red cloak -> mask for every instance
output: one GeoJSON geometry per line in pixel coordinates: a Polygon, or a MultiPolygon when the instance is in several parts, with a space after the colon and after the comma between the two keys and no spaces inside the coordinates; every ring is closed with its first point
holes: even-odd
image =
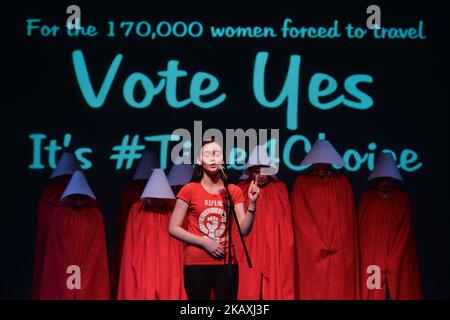
{"type": "MultiPolygon", "coordinates": [[[[271,177],[270,181],[262,187],[258,197],[253,227],[249,235],[244,237],[253,266],[251,270],[248,266],[247,261],[238,235],[233,237],[239,264],[239,282],[238,299],[243,300],[289,300],[294,299],[294,262],[295,258],[293,229],[292,222],[292,215],[288,192],[284,183],[271,177]]],[[[251,180],[246,180],[237,184],[246,196],[251,180]]],[[[246,209],[248,204],[248,199],[246,199],[246,209]]]]}
{"type": "Polygon", "coordinates": [[[406,193],[400,190],[393,190],[386,198],[382,197],[376,189],[370,189],[362,194],[358,209],[358,216],[360,232],[361,272],[362,298],[371,300],[386,299],[388,292],[391,299],[421,299],[422,295],[415,239],[412,228],[412,219],[410,198],[406,193]],[[373,264],[380,268],[380,288],[368,287],[368,279],[374,272],[366,269],[373,264]]]}
{"type": "Polygon", "coordinates": [[[183,268],[183,243],[170,236],[168,232],[168,227],[173,207],[166,206],[157,210],[151,208],[145,200],[140,200],[133,205],[130,211],[126,229],[118,291],[118,299],[135,300],[173,300],[188,299],[184,289],[183,268]]]}
{"type": "Polygon", "coordinates": [[[341,174],[334,171],[326,178],[322,179],[311,174],[297,176],[291,195],[297,260],[296,267],[296,299],[330,300],[343,299],[359,299],[360,294],[359,279],[359,264],[357,234],[357,227],[352,188],[347,178],[341,174]]]}
{"type": "Polygon", "coordinates": [[[41,195],[38,208],[37,227],[33,272],[32,285],[32,299],[38,300],[41,282],[43,263],[47,241],[48,231],[49,226],[53,212],[56,208],[61,196],[70,180],[71,175],[62,175],[51,179],[44,189],[41,195]]]}
{"type": "Polygon", "coordinates": [[[128,184],[124,191],[117,220],[117,232],[115,244],[115,249],[113,259],[111,274],[111,283],[112,297],[115,298],[117,294],[121,263],[122,259],[123,243],[124,243],[125,233],[127,222],[129,212],[133,204],[139,200],[145,188],[147,181],[148,180],[143,179],[135,180],[128,184]]]}
{"type": "Polygon", "coordinates": [[[109,299],[109,279],[107,253],[103,217],[95,202],[90,200],[90,206],[78,210],[71,207],[63,200],[54,212],[49,228],[40,293],[40,299],[63,300],[86,300],[109,299]],[[68,279],[75,273],[67,271],[69,266],[78,266],[81,274],[81,289],[68,289],[68,279]]]}

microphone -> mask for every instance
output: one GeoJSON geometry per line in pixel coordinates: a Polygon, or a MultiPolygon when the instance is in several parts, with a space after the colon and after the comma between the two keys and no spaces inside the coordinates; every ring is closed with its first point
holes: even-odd
{"type": "Polygon", "coordinates": [[[227,175],[225,171],[225,166],[221,164],[218,167],[218,171],[221,179],[226,183],[228,182],[228,178],[227,175]]]}

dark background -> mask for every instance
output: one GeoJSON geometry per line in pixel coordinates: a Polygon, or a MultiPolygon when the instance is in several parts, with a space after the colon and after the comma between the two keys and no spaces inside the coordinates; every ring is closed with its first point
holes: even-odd
{"type": "MultiPolygon", "coordinates": [[[[365,153],[369,142],[376,141],[379,150],[386,147],[398,152],[406,148],[416,150],[424,167],[413,173],[402,172],[405,188],[413,198],[414,222],[424,292],[427,299],[448,299],[449,214],[448,199],[448,18],[448,3],[439,1],[409,2],[377,2],[382,11],[382,26],[403,27],[415,26],[422,19],[427,40],[367,40],[233,39],[191,38],[148,41],[134,37],[128,39],[97,37],[91,39],[59,37],[55,38],[26,37],[26,18],[40,18],[49,24],[64,25],[67,18],[66,7],[74,3],[54,2],[29,4],[17,1],[7,3],[2,22],[3,38],[2,50],[2,132],[3,210],[1,214],[0,299],[29,299],[31,295],[31,277],[36,231],[37,206],[40,194],[53,170],[29,170],[28,166],[32,161],[32,142],[27,136],[31,133],[41,132],[61,143],[65,132],[73,135],[72,147],[93,147],[94,153],[88,157],[94,164],[86,175],[97,196],[105,218],[109,252],[112,252],[115,235],[115,221],[123,189],[133,176],[134,169],[115,171],[115,162],[108,159],[113,145],[119,144],[125,134],[155,135],[168,134],[175,128],[193,129],[193,120],[203,120],[203,128],[280,128],[282,145],[292,134],[303,134],[313,143],[319,131],[325,132],[337,149],[342,152],[351,147],[365,153]],[[164,69],[170,59],[180,60],[179,68],[189,72],[188,79],[197,71],[205,71],[216,76],[220,82],[219,91],[227,93],[227,100],[215,109],[203,110],[191,105],[181,109],[173,109],[167,105],[163,94],[158,95],[148,108],[140,110],[129,107],[123,99],[122,90],[125,78],[133,72],[143,72],[156,82],[156,71],[164,69]],[[290,55],[301,54],[299,102],[299,128],[295,131],[286,130],[286,108],[270,109],[260,107],[253,96],[252,86],[253,62],[258,51],[269,51],[267,96],[272,99],[279,91],[285,77],[290,55]],[[335,77],[342,89],[343,82],[350,74],[363,73],[374,76],[374,83],[361,88],[374,99],[374,105],[370,110],[361,111],[340,107],[327,111],[317,109],[308,104],[307,89],[312,75],[321,71],[335,77]],[[95,110],[87,106],[76,81],[70,55],[77,49],[82,49],[89,69],[94,88],[98,88],[114,56],[121,52],[124,57],[110,92],[103,107],[95,110]]],[[[181,4],[165,0],[163,4],[152,1],[143,3],[128,1],[117,3],[77,3],[82,9],[82,24],[106,25],[106,21],[135,20],[201,21],[204,25],[267,25],[276,28],[289,16],[295,25],[330,25],[334,19],[363,26],[367,16],[365,11],[370,2],[302,2],[295,5],[279,1],[240,3],[236,0],[181,4]]],[[[356,173],[348,172],[356,197],[367,187],[368,170],[362,169],[356,173]]],[[[297,173],[282,166],[279,176],[290,188],[297,173]]],[[[179,97],[187,97],[189,81],[180,81],[179,97]]],[[[304,156],[303,151],[292,152],[292,161],[297,164],[304,156]]]]}

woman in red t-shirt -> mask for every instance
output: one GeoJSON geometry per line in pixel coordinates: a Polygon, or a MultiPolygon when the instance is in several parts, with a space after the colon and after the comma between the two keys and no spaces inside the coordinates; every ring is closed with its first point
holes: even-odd
{"type": "MultiPolygon", "coordinates": [[[[222,147],[212,140],[204,142],[197,158],[197,165],[190,183],[184,186],[177,195],[177,201],[169,225],[169,233],[174,237],[187,243],[184,253],[184,284],[189,300],[209,300],[212,288],[217,299],[226,299],[230,297],[230,288],[225,268],[228,245],[227,220],[226,198],[224,186],[218,171],[218,166],[224,163],[222,147]],[[187,213],[187,230],[181,227],[187,213]]],[[[248,235],[252,227],[254,218],[257,198],[260,190],[253,180],[248,191],[249,204],[246,215],[244,207],[244,197],[240,188],[233,184],[229,184],[229,189],[235,206],[235,210],[243,235],[248,235]]],[[[232,299],[236,299],[238,284],[238,271],[236,259],[233,251],[232,258],[232,299]]]]}

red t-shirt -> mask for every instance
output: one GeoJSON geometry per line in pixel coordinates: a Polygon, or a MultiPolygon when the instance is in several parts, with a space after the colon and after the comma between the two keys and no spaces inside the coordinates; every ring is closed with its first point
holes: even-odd
{"type": "MultiPolygon", "coordinates": [[[[223,205],[227,203],[224,189],[222,194],[213,194],[206,191],[200,182],[197,183],[193,182],[185,185],[178,194],[177,198],[186,202],[189,206],[187,214],[187,231],[196,235],[208,237],[220,243],[224,248],[226,253],[228,253],[227,213],[228,211],[223,205]]],[[[188,244],[185,249],[184,254],[184,265],[219,265],[224,263],[224,259],[218,259],[209,254],[204,248],[199,246],[188,244]]],[[[244,199],[243,193],[239,187],[233,184],[229,184],[229,188],[234,204],[243,203],[244,199]]],[[[232,262],[236,263],[234,252],[232,254],[232,262]]],[[[233,241],[239,241],[239,239],[233,239],[233,241]]]]}

